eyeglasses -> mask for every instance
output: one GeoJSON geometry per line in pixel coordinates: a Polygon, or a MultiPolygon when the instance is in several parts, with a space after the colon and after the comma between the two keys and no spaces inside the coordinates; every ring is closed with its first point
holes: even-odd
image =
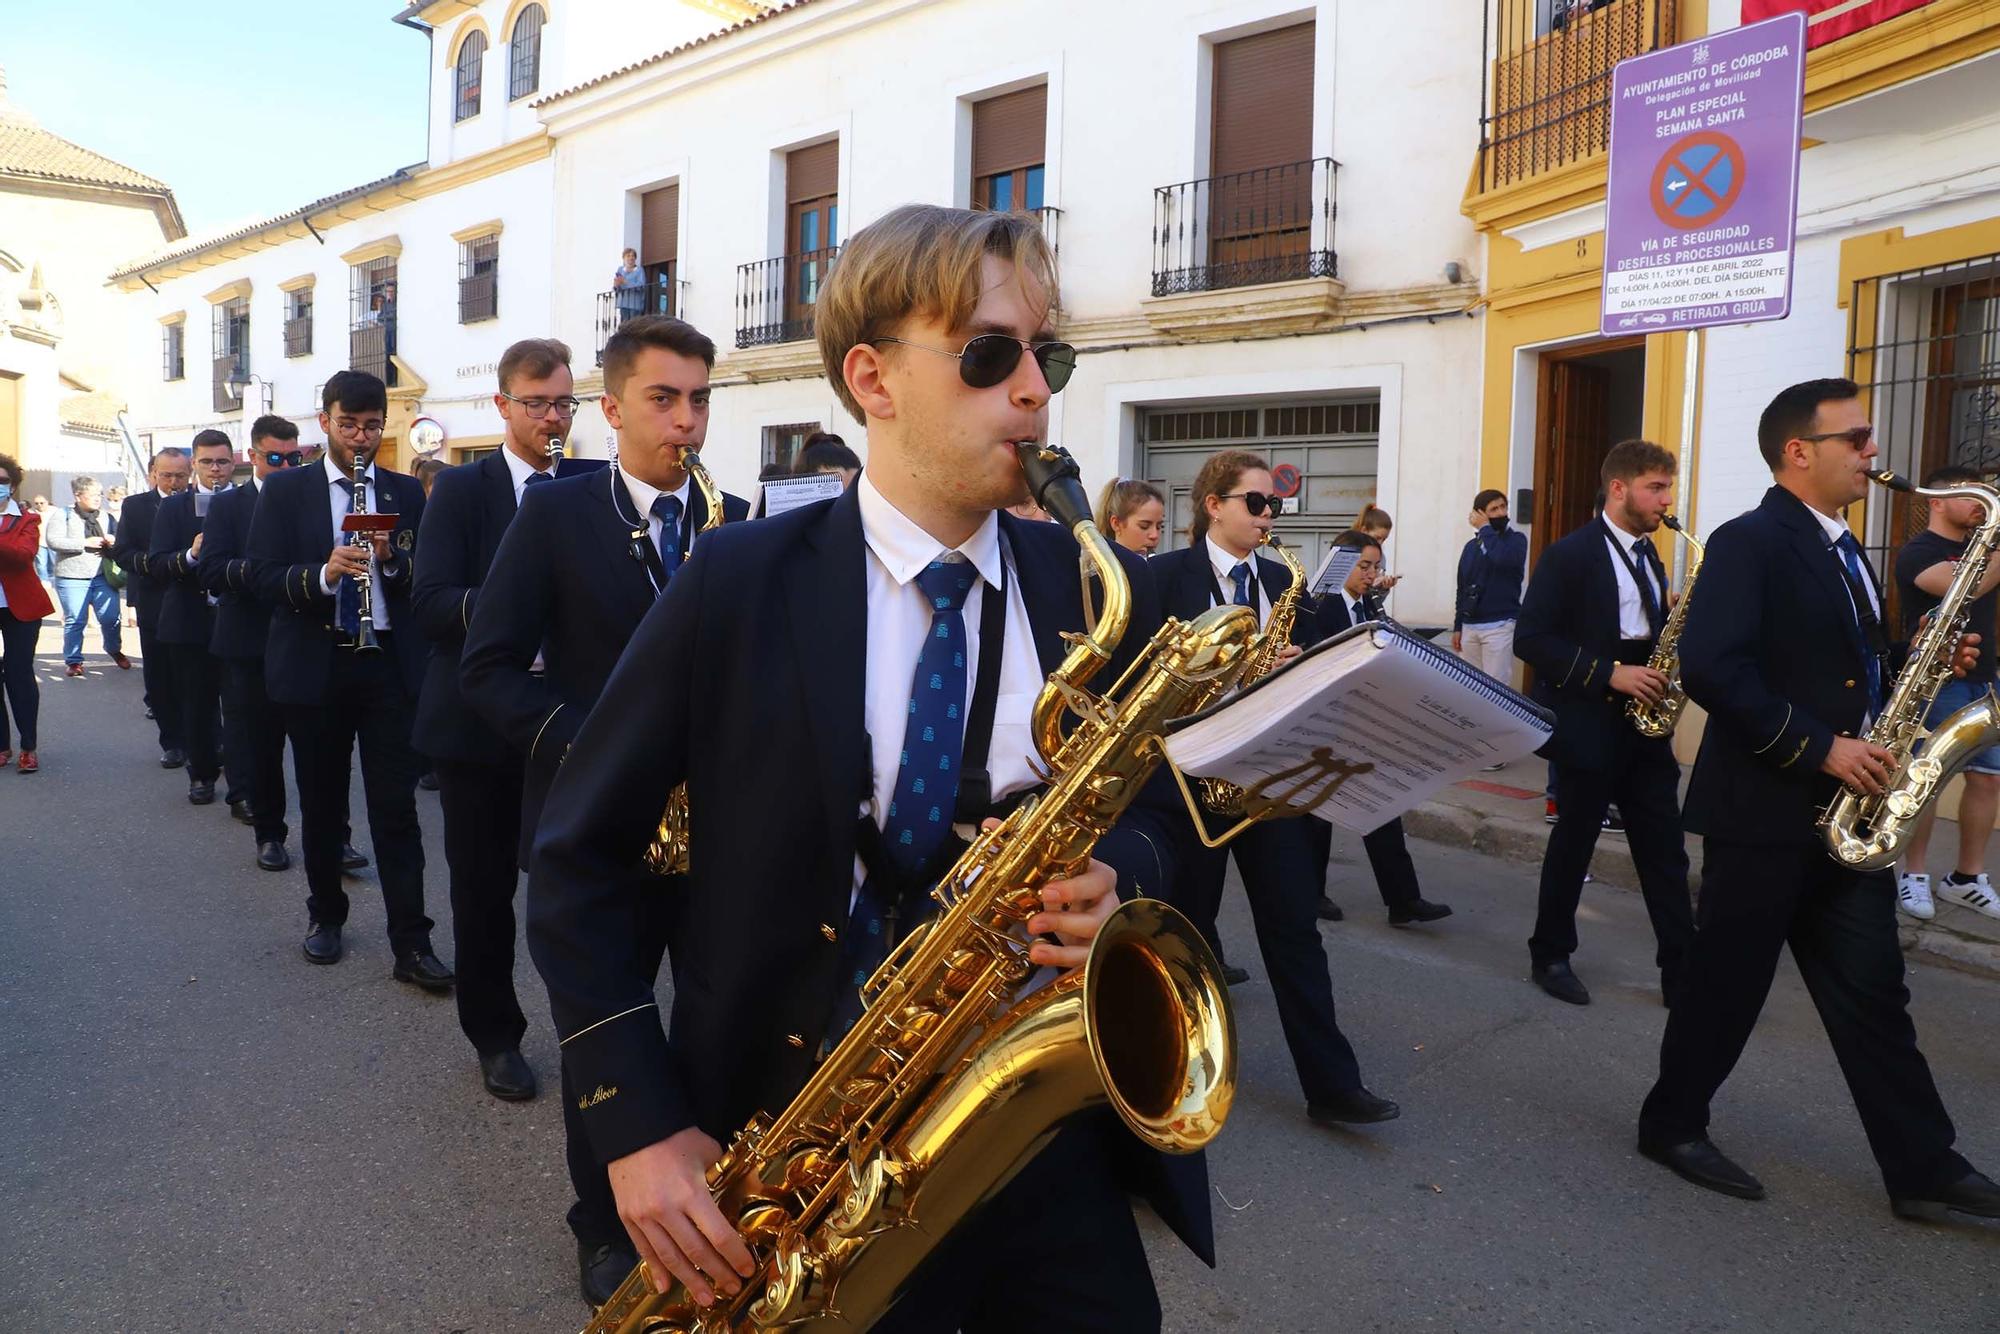
{"type": "Polygon", "coordinates": [[[386,425],[378,420],[356,422],[349,419],[334,419],[333,426],[335,431],[344,436],[378,436],[382,434],[386,425]]]}
{"type": "Polygon", "coordinates": [[[1870,424],[1843,431],[1821,433],[1797,437],[1803,440],[1815,442],[1837,439],[1845,439],[1856,451],[1865,448],[1875,435],[1875,428],[1870,424]]]}
{"type": "Polygon", "coordinates": [[[305,461],[305,454],[301,449],[291,451],[263,451],[262,457],[267,466],[274,468],[301,466],[305,461]]]}
{"type": "Polygon", "coordinates": [[[1243,500],[1247,512],[1253,517],[1263,516],[1267,510],[1274,518],[1284,513],[1284,498],[1256,491],[1246,491],[1241,493],[1227,493],[1217,496],[1221,500],[1239,498],[1243,500]]]}
{"type": "Polygon", "coordinates": [[[501,390],[500,396],[523,407],[531,417],[539,419],[548,416],[552,408],[564,417],[572,416],[581,404],[577,397],[543,398],[518,398],[501,390]]]}
{"type": "Polygon", "coordinates": [[[984,389],[1001,384],[1014,372],[1024,351],[1032,352],[1051,393],[1061,392],[1076,367],[1076,348],[1064,342],[1032,342],[1001,334],[983,334],[970,339],[957,353],[885,335],[874,341],[899,344],[955,358],[959,361],[961,379],[968,387],[984,389]]]}

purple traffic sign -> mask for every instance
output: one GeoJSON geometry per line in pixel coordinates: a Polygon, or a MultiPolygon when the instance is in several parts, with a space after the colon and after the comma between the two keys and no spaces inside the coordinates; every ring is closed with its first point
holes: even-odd
{"type": "Polygon", "coordinates": [[[1789,313],[1796,223],[1805,49],[1805,15],[1794,12],[1623,61],[1613,70],[1601,330],[1605,335],[1642,333],[1783,318],[1789,313]]]}

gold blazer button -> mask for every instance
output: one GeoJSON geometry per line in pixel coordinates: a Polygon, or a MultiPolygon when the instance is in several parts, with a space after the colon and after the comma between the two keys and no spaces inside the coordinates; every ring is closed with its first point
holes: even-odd
{"type": "Polygon", "coordinates": [[[804,1044],[804,1039],[802,1034],[794,1033],[786,1036],[786,1042],[795,1048],[803,1048],[804,1044]]]}
{"type": "Polygon", "coordinates": [[[827,923],[823,923],[820,928],[823,935],[829,942],[836,941],[838,937],[836,929],[833,925],[827,923]]]}

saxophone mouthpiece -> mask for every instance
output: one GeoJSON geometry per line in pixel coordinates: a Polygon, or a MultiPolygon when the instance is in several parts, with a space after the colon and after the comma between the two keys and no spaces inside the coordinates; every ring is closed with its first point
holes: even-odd
{"type": "Polygon", "coordinates": [[[1677,516],[1670,514],[1662,515],[1662,523],[1671,530],[1677,532],[1683,532],[1682,525],[1677,516]]]}
{"type": "Polygon", "coordinates": [[[1870,471],[1865,474],[1869,479],[1890,489],[1910,493],[1916,489],[1909,480],[1891,470],[1870,471]]]}
{"type": "Polygon", "coordinates": [[[1092,520],[1090,503],[1083,489],[1077,464],[1065,449],[1035,441],[1018,441],[1015,447],[1032,498],[1048,513],[1068,529],[1074,530],[1078,523],[1092,520]]]}

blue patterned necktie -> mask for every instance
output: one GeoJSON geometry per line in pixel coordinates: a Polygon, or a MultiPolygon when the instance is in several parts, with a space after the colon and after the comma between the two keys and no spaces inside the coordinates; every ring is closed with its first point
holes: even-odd
{"type": "Polygon", "coordinates": [[[537,484],[554,480],[553,472],[532,471],[523,481],[523,493],[527,488],[537,484]]]}
{"type": "MultiPolygon", "coordinates": [[[[882,851],[904,878],[914,876],[930,861],[950,831],[957,793],[967,690],[966,631],[962,607],[978,576],[975,567],[953,552],[918,572],[915,581],[932,608],[931,623],[913,673],[897,777],[882,832],[882,851]]],[[[891,916],[897,906],[870,875],[856,895],[847,926],[844,955],[846,969],[829,1039],[838,1040],[860,1015],[859,988],[887,956],[897,934],[933,908],[928,897],[908,905],[912,921],[898,924],[891,916]]]]}
{"type": "Polygon", "coordinates": [[[1834,545],[1847,571],[1850,596],[1854,602],[1858,629],[1863,645],[1863,653],[1870,691],[1870,711],[1880,707],[1882,699],[1881,661],[1869,648],[1870,626],[1877,621],[1868,595],[1868,583],[1861,564],[1862,557],[1859,545],[1851,532],[1843,532],[1834,545]]]}
{"type": "Polygon", "coordinates": [[[661,522],[659,545],[661,562],[664,573],[669,579],[674,574],[680,562],[679,522],[683,504],[677,495],[663,495],[656,498],[651,507],[651,514],[661,522]]]}
{"type": "Polygon", "coordinates": [[[1234,584],[1233,605],[1255,608],[1255,602],[1250,589],[1250,565],[1246,562],[1240,562],[1229,572],[1234,584]]]}
{"type": "MultiPolygon", "coordinates": [[[[343,576],[336,585],[336,625],[339,630],[351,636],[358,636],[360,632],[360,588],[353,576],[343,576]]],[[[354,485],[352,478],[336,478],[337,485],[347,494],[347,513],[353,513],[354,485]]],[[[347,540],[348,535],[342,534],[341,540],[347,540]]]]}

